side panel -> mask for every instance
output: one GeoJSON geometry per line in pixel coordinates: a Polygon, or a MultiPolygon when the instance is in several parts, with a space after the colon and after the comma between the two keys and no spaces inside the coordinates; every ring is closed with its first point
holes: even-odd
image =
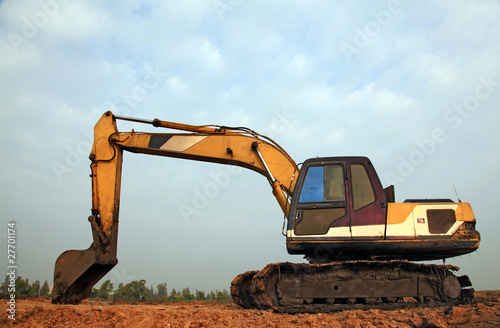
{"type": "Polygon", "coordinates": [[[468,203],[440,203],[429,204],[407,203],[391,203],[388,208],[387,225],[387,239],[421,239],[450,237],[459,230],[462,224],[466,221],[473,221],[473,214],[468,203]]]}
{"type": "Polygon", "coordinates": [[[386,239],[415,239],[416,236],[415,231],[415,222],[413,218],[413,211],[417,205],[410,203],[389,203],[388,206],[387,220],[386,239]]]}
{"type": "Polygon", "coordinates": [[[455,211],[459,204],[451,204],[442,205],[438,204],[427,205],[429,204],[418,205],[413,212],[413,217],[415,224],[415,230],[416,238],[420,238],[442,236],[450,236],[455,233],[463,222],[456,220],[455,211]]]}

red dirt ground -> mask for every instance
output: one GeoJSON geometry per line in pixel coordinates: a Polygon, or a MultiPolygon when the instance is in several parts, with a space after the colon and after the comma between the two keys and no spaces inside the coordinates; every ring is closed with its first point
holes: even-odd
{"type": "MultiPolygon", "coordinates": [[[[81,305],[53,305],[48,299],[16,300],[15,322],[8,318],[9,312],[3,311],[0,315],[0,326],[5,327],[147,327],[197,327],[364,327],[500,327],[500,292],[478,292],[472,304],[465,306],[457,306],[451,309],[437,308],[419,308],[388,311],[376,310],[353,310],[330,313],[306,314],[285,314],[268,311],[242,309],[232,303],[226,304],[197,302],[191,303],[159,303],[155,304],[133,303],[114,303],[102,301],[86,300],[81,305]]],[[[7,311],[6,299],[1,300],[7,311]]]]}

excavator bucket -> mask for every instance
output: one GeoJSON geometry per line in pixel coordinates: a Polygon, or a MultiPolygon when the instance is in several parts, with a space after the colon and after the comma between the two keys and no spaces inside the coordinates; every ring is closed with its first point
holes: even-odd
{"type": "Polygon", "coordinates": [[[102,256],[100,262],[98,253],[94,249],[90,248],[86,250],[68,250],[61,254],[56,261],[54,275],[54,285],[52,301],[54,303],[77,304],[90,295],[93,286],[117,264],[115,263],[99,264],[103,262],[102,256]]]}

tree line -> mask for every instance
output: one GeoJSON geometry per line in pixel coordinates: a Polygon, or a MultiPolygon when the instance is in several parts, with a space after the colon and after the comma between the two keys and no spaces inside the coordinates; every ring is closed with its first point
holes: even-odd
{"type": "Polygon", "coordinates": [[[106,280],[101,286],[100,288],[93,288],[89,298],[99,298],[107,300],[114,300],[121,299],[127,301],[162,300],[172,302],[210,301],[225,303],[231,301],[231,296],[226,289],[207,292],[197,290],[192,294],[189,287],[180,290],[172,289],[170,293],[168,293],[166,282],[158,284],[155,289],[152,285],[148,288],[146,285],[146,280],[137,280],[126,284],[120,283],[117,289],[114,288],[114,284],[110,280],[106,280]]]}
{"type": "Polygon", "coordinates": [[[4,281],[0,286],[0,294],[12,294],[12,291],[15,290],[14,295],[23,295],[46,296],[50,296],[50,288],[49,284],[46,279],[42,286],[41,281],[37,280],[32,283],[29,282],[29,279],[24,279],[20,276],[16,277],[14,285],[11,284],[9,275],[7,275],[4,281]]]}
{"type": "MultiPolygon", "coordinates": [[[[98,298],[106,300],[144,301],[147,300],[161,300],[171,302],[211,301],[224,303],[231,301],[231,296],[226,289],[207,292],[197,290],[192,294],[189,287],[179,290],[173,289],[168,293],[166,282],[158,284],[155,289],[152,285],[148,288],[146,285],[146,280],[137,280],[126,284],[120,283],[116,289],[110,280],[106,280],[99,288],[93,288],[89,298],[98,298]]],[[[28,279],[24,279],[19,275],[15,280],[15,288],[14,295],[25,295],[44,296],[51,297],[50,288],[47,279],[43,284],[38,280],[32,283],[28,279]]],[[[12,294],[12,285],[10,281],[10,277],[7,275],[4,281],[0,286],[0,294],[12,294]]]]}

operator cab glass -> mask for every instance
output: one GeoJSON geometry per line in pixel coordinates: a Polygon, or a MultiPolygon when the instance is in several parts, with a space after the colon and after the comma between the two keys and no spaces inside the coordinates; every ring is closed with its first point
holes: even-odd
{"type": "Polygon", "coordinates": [[[367,172],[364,166],[359,164],[352,164],[351,167],[352,192],[353,198],[353,209],[356,211],[366,206],[375,202],[375,195],[372,184],[369,177],[367,172]]]}
{"type": "Polygon", "coordinates": [[[322,205],[318,203],[328,203],[337,201],[341,201],[345,202],[345,197],[344,176],[343,167],[340,165],[328,165],[324,166],[314,166],[309,168],[306,175],[299,198],[299,204],[314,203],[322,205]]]}
{"type": "Polygon", "coordinates": [[[295,232],[297,235],[320,234],[326,234],[333,221],[345,216],[346,212],[345,179],[344,166],[336,164],[332,165],[312,166],[308,168],[301,188],[297,206],[297,218],[300,218],[300,222],[295,226],[295,232]]]}

